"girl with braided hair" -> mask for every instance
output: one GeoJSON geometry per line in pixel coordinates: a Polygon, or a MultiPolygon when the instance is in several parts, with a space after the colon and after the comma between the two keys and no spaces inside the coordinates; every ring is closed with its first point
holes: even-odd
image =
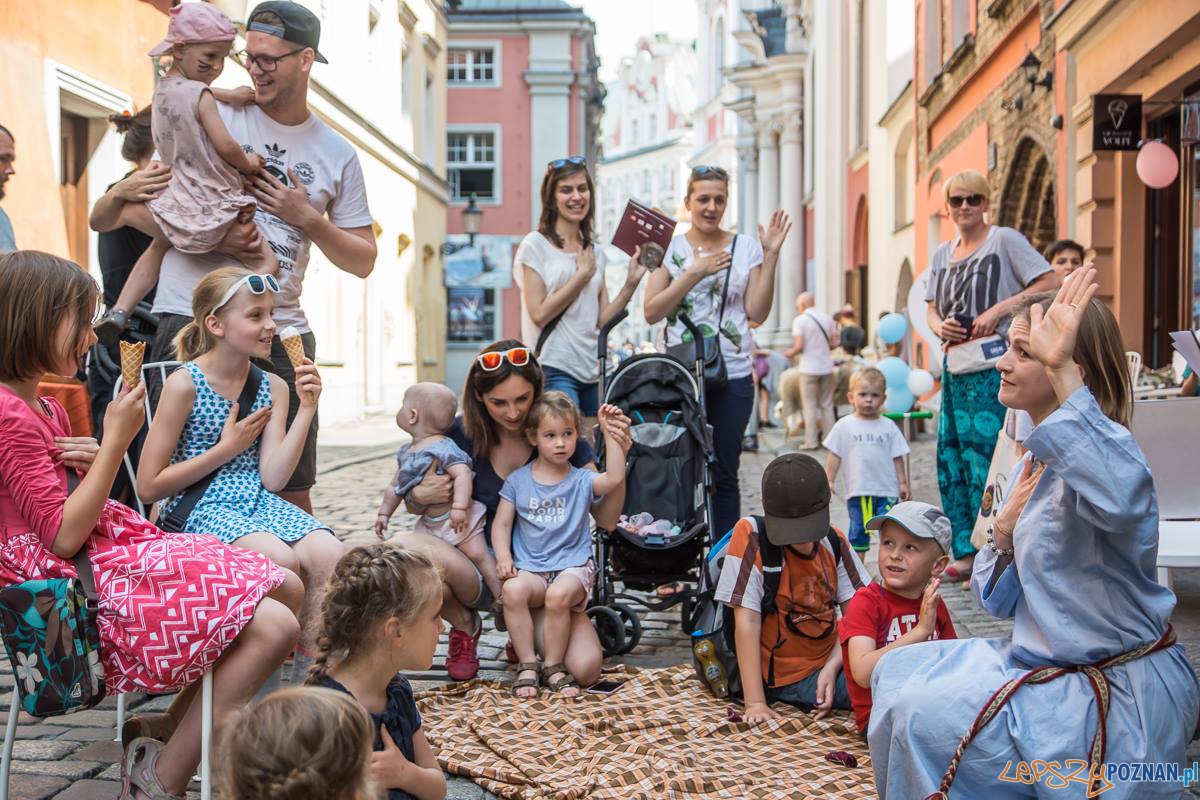
{"type": "Polygon", "coordinates": [[[442,577],[427,554],[418,550],[383,542],[350,550],[336,565],[327,585],[317,642],[318,652],[309,673],[308,684],[352,695],[369,713],[375,734],[371,767],[376,786],[387,791],[388,800],[443,800],[447,789],[445,777],[424,734],[410,683],[399,671],[429,669],[441,630],[442,577]]]}
{"type": "Polygon", "coordinates": [[[363,708],[352,698],[333,690],[311,687],[294,687],[272,693],[243,714],[223,741],[224,771],[220,778],[222,796],[228,800],[373,800],[376,796],[370,777],[369,748],[373,736],[371,722],[363,708]]]}

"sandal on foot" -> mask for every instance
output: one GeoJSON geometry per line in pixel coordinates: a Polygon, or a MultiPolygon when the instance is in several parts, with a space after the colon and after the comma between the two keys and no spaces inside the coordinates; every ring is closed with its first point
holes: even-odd
{"type": "Polygon", "coordinates": [[[544,666],[541,671],[542,682],[551,692],[560,693],[565,689],[573,687],[578,688],[578,684],[562,662],[544,666]]]}
{"type": "Polygon", "coordinates": [[[534,688],[536,691],[539,687],[539,664],[536,662],[521,662],[517,664],[517,677],[514,681],[511,687],[511,692],[513,696],[522,699],[533,699],[517,696],[517,690],[525,688],[534,688]],[[522,672],[533,672],[535,677],[529,678],[523,678],[519,677],[522,672]]]}
{"type": "Polygon", "coordinates": [[[143,737],[135,739],[126,749],[122,763],[122,791],[118,800],[135,800],[137,791],[141,792],[150,800],[185,800],[185,794],[173,794],[164,789],[157,776],[156,764],[163,746],[160,741],[143,737]]]}
{"type": "Polygon", "coordinates": [[[121,740],[123,747],[127,749],[136,738],[147,738],[166,743],[173,734],[177,726],[177,721],[168,712],[141,714],[129,717],[125,722],[121,731],[121,740]]]}

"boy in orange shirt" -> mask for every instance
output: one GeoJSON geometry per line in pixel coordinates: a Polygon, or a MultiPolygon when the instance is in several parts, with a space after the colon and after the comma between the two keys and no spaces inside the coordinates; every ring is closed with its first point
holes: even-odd
{"type": "Polygon", "coordinates": [[[860,733],[867,733],[871,710],[871,677],[877,663],[889,650],[930,640],[957,638],[947,608],[938,593],[940,575],[949,561],[952,537],[951,523],[943,512],[930,504],[916,501],[906,501],[893,506],[888,513],[871,518],[865,528],[880,531],[879,568],[880,582],[863,587],[855,594],[841,622],[840,636],[848,688],[860,733]]]}
{"type": "Polygon", "coordinates": [[[745,704],[744,720],[753,724],[778,717],[767,702],[779,700],[812,711],[815,718],[825,717],[832,708],[850,709],[851,703],[842,671],[842,653],[837,638],[839,611],[862,585],[866,572],[843,534],[831,528],[829,514],[830,492],[823,466],[810,456],[793,452],[776,458],[762,474],[763,530],[759,530],[755,518],[741,518],[733,529],[714,597],[734,610],[734,641],[745,704]],[[771,614],[764,610],[764,578],[760,539],[764,535],[768,543],[783,548],[780,578],[771,614]]]}

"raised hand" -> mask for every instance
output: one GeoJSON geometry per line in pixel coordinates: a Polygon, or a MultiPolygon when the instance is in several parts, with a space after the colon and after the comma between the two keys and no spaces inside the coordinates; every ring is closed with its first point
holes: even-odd
{"type": "Polygon", "coordinates": [[[707,251],[697,249],[692,269],[699,271],[703,277],[714,275],[729,268],[732,262],[732,254],[727,250],[707,251]]]}
{"type": "Polygon", "coordinates": [[[322,384],[320,376],[311,359],[305,358],[303,364],[295,369],[295,386],[301,407],[315,407],[322,390],[322,384]]]}
{"type": "Polygon", "coordinates": [[[1097,270],[1093,269],[1077,270],[1066,277],[1049,308],[1044,310],[1040,304],[1030,307],[1030,328],[1028,352],[1050,371],[1059,370],[1072,364],[1077,336],[1081,321],[1088,304],[1099,288],[1095,278],[1097,270]]]}
{"type": "Polygon", "coordinates": [[[936,628],[936,619],[937,605],[939,596],[938,591],[941,581],[940,577],[933,577],[925,588],[920,606],[918,622],[916,627],[924,633],[926,638],[932,636],[936,628]]]}
{"type": "Polygon", "coordinates": [[[773,212],[769,225],[765,228],[761,223],[758,227],[760,242],[765,253],[777,253],[786,239],[791,229],[792,224],[788,215],[784,210],[778,209],[773,212]]]}
{"type": "Polygon", "coordinates": [[[121,450],[125,449],[141,429],[145,419],[145,410],[143,404],[145,393],[145,383],[140,383],[131,390],[127,383],[117,398],[110,402],[106,409],[103,428],[106,436],[106,442],[110,439],[121,444],[121,450]]]}
{"type": "Polygon", "coordinates": [[[1009,550],[1012,546],[1012,539],[1016,524],[1024,510],[1044,470],[1044,464],[1034,465],[1033,459],[1027,459],[1015,486],[1011,486],[1009,493],[993,523],[993,535],[996,548],[1009,550]]]}

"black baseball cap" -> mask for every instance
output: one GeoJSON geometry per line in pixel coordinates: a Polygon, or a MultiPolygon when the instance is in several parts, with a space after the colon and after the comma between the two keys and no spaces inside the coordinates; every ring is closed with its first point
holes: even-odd
{"type": "Polygon", "coordinates": [[[328,63],[327,59],[318,51],[320,35],[320,22],[317,16],[300,4],[289,0],[269,0],[258,4],[247,19],[247,30],[269,34],[314,50],[316,62],[328,63]],[[274,14],[282,24],[256,19],[265,14],[274,14]]]}
{"type": "Polygon", "coordinates": [[[798,453],[789,453],[777,457],[765,468],[762,479],[762,498],[768,541],[776,545],[798,544],[818,541],[827,534],[830,528],[829,507],[831,496],[827,475],[821,464],[809,455],[798,453]]]}

